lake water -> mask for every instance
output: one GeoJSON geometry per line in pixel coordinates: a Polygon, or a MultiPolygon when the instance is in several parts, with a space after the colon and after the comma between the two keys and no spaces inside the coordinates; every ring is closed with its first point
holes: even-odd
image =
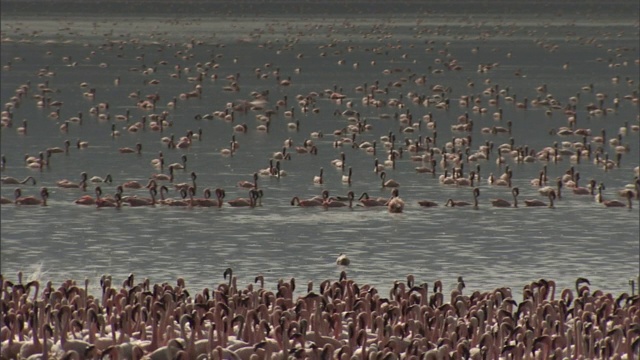
{"type": "MultiPolygon", "coordinates": [[[[574,166],[583,187],[592,179],[605,185],[604,198],[622,200],[616,192],[633,182],[639,161],[638,122],[638,6],[633,0],[614,3],[580,2],[581,7],[542,3],[534,7],[527,2],[493,7],[471,2],[459,6],[437,2],[406,2],[393,9],[390,5],[280,2],[270,7],[254,3],[193,3],[185,8],[163,2],[93,8],[60,3],[2,1],[2,102],[9,103],[20,85],[30,83],[30,91],[12,111],[14,126],[1,128],[1,150],[7,161],[1,176],[34,177],[38,185],[20,185],[25,195],[36,195],[40,186],[49,187],[48,206],[1,206],[1,273],[12,280],[18,272],[58,284],[65,279],[90,279],[94,292],[103,273],[124,280],[130,272],[155,282],[172,282],[182,276],[190,288],[199,289],[221,283],[223,271],[231,266],[241,285],[264,273],[267,285],[293,277],[300,283],[337,278],[343,269],[359,283],[369,283],[387,292],[393,282],[414,273],[417,282],[441,281],[451,289],[461,275],[470,289],[487,290],[508,285],[518,295],[525,284],[540,278],[555,279],[559,288],[572,287],[576,277],[587,277],[595,288],[614,293],[629,291],[629,280],[638,276],[640,256],[639,206],[635,199],[632,208],[607,208],[589,196],[574,195],[567,187],[554,209],[524,207],[523,199],[542,198],[530,183],[546,165],[551,182],[574,166]],[[144,182],[157,171],[149,164],[161,150],[168,165],[187,155],[187,170],[175,170],[175,182],[190,181],[189,172],[196,171],[198,197],[205,187],[226,189],[226,200],[248,194],[235,184],[268,165],[272,153],[282,150],[286,138],[299,147],[318,130],[326,136],[314,139],[318,155],[291,153],[291,160],[280,161],[288,176],[259,178],[263,205],[255,208],[181,208],[162,206],[113,210],[73,204],[83,191],[56,187],[58,179],[80,180],[80,172],[102,176],[112,174],[114,184],[100,184],[105,193],[114,194],[116,185],[132,180],[144,182]],[[489,159],[463,165],[466,172],[481,166],[479,209],[443,206],[448,198],[472,201],[471,187],[442,185],[436,176],[416,172],[417,163],[406,150],[386,174],[400,183],[399,191],[406,204],[402,214],[389,214],[385,208],[303,208],[290,206],[292,196],[311,197],[326,189],[333,195],[367,192],[370,196],[390,196],[373,169],[375,158],[388,159],[380,137],[393,132],[396,148],[406,148],[405,138],[413,141],[435,135],[425,122],[411,134],[396,117],[404,113],[417,122],[430,112],[437,125],[437,147],[456,137],[472,136],[471,153],[490,140],[496,145],[489,159]],[[515,145],[539,151],[555,142],[583,142],[583,136],[556,136],[549,131],[568,124],[564,107],[577,96],[576,126],[593,131],[586,143],[606,129],[605,144],[592,143],[615,160],[615,149],[607,142],[627,126],[621,142],[628,146],[619,166],[606,171],[591,158],[573,164],[567,154],[555,162],[518,163],[506,153],[506,164],[496,165],[497,146],[513,139],[515,145]],[[268,92],[265,108],[275,110],[268,133],[256,131],[263,110],[235,111],[234,121],[194,119],[198,115],[226,110],[227,104],[253,100],[252,92],[268,92]],[[348,103],[372,128],[357,135],[356,142],[377,141],[377,155],[333,142],[352,135],[331,135],[351,124],[347,116],[335,115],[348,109],[348,103]],[[487,184],[488,174],[501,175],[508,164],[513,172],[512,184],[520,188],[519,208],[492,208],[490,198],[511,199],[509,188],[487,184]],[[42,171],[26,168],[23,156],[62,146],[67,139],[72,145],[68,155],[55,153],[42,171]],[[165,111],[172,126],[161,131],[127,132],[127,126],[165,111]],[[203,136],[187,149],[168,149],[160,138],[174,133],[177,138],[201,128],[203,136]],[[55,107],[37,107],[38,83],[52,90],[47,96],[62,103],[58,120],[48,117],[55,107]],[[375,98],[388,102],[380,107],[365,105],[356,87],[379,83],[375,98]],[[343,171],[330,165],[342,152],[353,171],[352,184],[342,183],[343,171]],[[129,93],[160,96],[155,110],[140,109],[129,93]],[[474,123],[471,132],[454,132],[451,128],[465,112],[474,123]],[[295,96],[320,93],[307,113],[303,112],[295,96]],[[202,89],[200,98],[178,99],[176,108],[166,106],[175,97],[194,90],[199,83],[202,89]],[[482,127],[506,126],[511,121],[512,134],[483,134],[482,127]],[[485,113],[461,105],[462,96],[478,98],[485,113]],[[104,121],[88,111],[100,103],[109,103],[104,121]],[[234,156],[221,156],[234,134],[239,146],[234,156]],[[82,112],[83,123],[70,122],[67,133],[59,130],[64,121],[82,112]],[[142,154],[120,154],[119,147],[132,147],[142,143],[142,154]],[[349,267],[336,266],[335,259],[342,252],[352,260],[349,267]],[[239,91],[225,91],[228,76],[234,76],[239,91]],[[587,109],[588,104],[612,110],[601,116],[587,109]],[[417,202],[426,198],[440,206],[422,209],[417,202]],[[545,100],[557,100],[560,110],[537,104],[545,100]],[[346,95],[343,101],[329,100],[329,90],[346,95]],[[415,95],[434,100],[429,106],[411,100],[415,95]],[[234,133],[233,125],[247,124],[247,133],[234,133]],[[324,167],[324,185],[312,182],[324,167]],[[90,142],[86,149],[75,148],[77,139],[90,142]],[[449,98],[448,111],[435,105],[449,98]],[[26,118],[27,134],[16,132],[26,118]],[[432,90],[436,84],[448,89],[444,94],[432,90]],[[276,109],[276,102],[287,97],[287,105],[276,109]],[[514,105],[528,98],[527,110],[514,105]],[[502,120],[493,120],[498,108],[502,108],[502,120]],[[202,71],[203,81],[188,81],[202,71]],[[111,137],[113,123],[122,135],[111,137]],[[82,94],[95,88],[93,100],[82,94]],[[129,111],[129,122],[116,120],[129,111]],[[283,112],[293,108],[294,116],[288,119],[283,112]],[[298,120],[297,131],[287,125],[298,120]],[[425,85],[413,81],[425,76],[425,85]],[[388,105],[395,98],[402,106],[388,105]],[[289,87],[278,83],[290,78],[289,87]],[[597,94],[606,94],[601,105],[597,94]]],[[[13,199],[14,185],[2,185],[2,196],[13,199]]],[[[125,195],[149,196],[147,191],[126,189],[125,195]]]]}

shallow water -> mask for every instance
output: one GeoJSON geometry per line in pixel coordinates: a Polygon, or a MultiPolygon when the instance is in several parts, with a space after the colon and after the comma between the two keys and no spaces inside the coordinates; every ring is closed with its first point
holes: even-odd
{"type": "MultiPolygon", "coordinates": [[[[92,9],[68,13],[61,21],[3,5],[1,64],[12,66],[2,71],[2,102],[7,103],[21,84],[31,81],[29,97],[37,93],[36,85],[48,81],[52,99],[64,102],[59,120],[49,119],[50,108],[40,109],[30,97],[13,110],[14,128],[1,128],[1,147],[8,164],[2,176],[35,176],[38,187],[22,186],[24,194],[36,194],[40,185],[49,187],[48,207],[1,206],[1,273],[12,279],[18,271],[58,283],[67,278],[90,279],[97,290],[99,276],[106,273],[123,280],[130,272],[158,283],[184,277],[189,286],[198,289],[220,283],[225,268],[232,267],[241,284],[251,282],[256,274],[264,274],[268,285],[294,276],[300,283],[337,277],[344,268],[334,265],[339,253],[350,256],[349,277],[388,290],[393,281],[414,273],[417,282],[441,280],[452,288],[461,275],[469,288],[487,290],[506,285],[518,293],[523,285],[539,278],[555,279],[560,287],[571,287],[577,277],[588,277],[594,287],[613,292],[629,291],[628,280],[638,275],[640,257],[638,201],[632,209],[605,208],[590,196],[578,196],[565,189],[555,208],[491,208],[489,198],[511,198],[507,188],[488,185],[486,176],[505,172],[494,159],[477,163],[481,166],[479,210],[443,207],[448,198],[471,201],[471,188],[444,186],[432,175],[418,174],[408,152],[386,174],[401,183],[400,194],[407,204],[403,214],[390,214],[383,208],[323,209],[290,207],[291,196],[309,197],[327,189],[334,195],[367,192],[372,196],[390,196],[373,170],[374,156],[346,145],[335,149],[333,131],[349,125],[345,116],[333,116],[350,102],[373,129],[356,136],[359,142],[377,140],[391,131],[397,136],[396,147],[404,145],[404,140],[434,135],[426,126],[409,135],[392,116],[409,110],[414,122],[431,112],[436,121],[438,147],[454,137],[473,136],[472,150],[490,140],[496,145],[510,142],[537,150],[561,141],[581,142],[583,138],[549,135],[550,129],[568,125],[562,109],[545,115],[546,106],[520,109],[500,98],[503,120],[492,120],[498,106],[490,106],[481,91],[496,84],[520,101],[550,95],[564,105],[579,92],[577,126],[614,137],[625,123],[638,125],[638,105],[622,97],[638,93],[638,8],[631,2],[620,2],[610,16],[600,16],[603,7],[593,4],[580,11],[565,9],[549,17],[543,9],[528,9],[523,3],[509,11],[486,12],[484,7],[465,7],[463,14],[448,8],[422,8],[415,14],[366,11],[353,17],[336,10],[319,17],[298,16],[296,11],[269,13],[230,7],[230,16],[202,10],[197,17],[160,11],[140,17],[97,8],[89,21],[84,16],[92,9]],[[168,165],[188,155],[187,170],[176,170],[176,182],[189,181],[189,172],[196,171],[198,189],[224,187],[228,199],[248,194],[235,185],[268,165],[270,154],[280,150],[288,137],[299,147],[313,130],[327,135],[316,140],[317,156],[292,154],[292,160],[280,162],[288,176],[258,180],[265,194],[261,208],[184,209],[161,206],[150,208],[97,209],[73,204],[81,191],[56,187],[55,181],[66,178],[77,182],[83,170],[90,176],[112,174],[114,185],[101,184],[106,193],[114,193],[115,185],[130,180],[145,181],[156,170],[148,163],[162,150],[168,165]],[[269,108],[286,95],[289,103],[272,118],[269,134],[256,131],[258,112],[236,113],[234,123],[217,120],[194,120],[195,115],[224,110],[227,103],[251,99],[251,92],[269,90],[269,108]],[[24,154],[35,155],[49,147],[62,146],[65,139],[89,141],[89,148],[51,156],[50,166],[41,171],[25,168],[24,154]],[[129,134],[115,117],[130,110],[130,124],[150,114],[166,111],[173,126],[162,133],[147,130],[129,134]],[[355,87],[377,81],[384,87],[398,81],[401,85],[375,97],[401,99],[404,108],[364,106],[355,87]],[[206,73],[200,99],[178,100],[175,110],[164,105],[175,97],[194,88],[185,78],[196,75],[196,64],[218,63],[206,73]],[[316,103],[320,113],[302,113],[294,101],[296,94],[323,93],[328,88],[348,95],[341,104],[320,96],[316,103]],[[450,110],[415,104],[408,100],[411,92],[433,97],[430,87],[438,83],[449,88],[450,110]],[[159,137],[199,130],[204,135],[187,150],[167,149],[159,137]],[[596,93],[608,94],[603,106],[613,109],[615,96],[621,99],[617,112],[591,117],[584,106],[597,102],[596,93]],[[154,111],[140,110],[128,93],[159,94],[160,102],[154,111]],[[250,131],[234,134],[241,147],[232,158],[219,155],[231,140],[233,125],[246,123],[250,131]],[[351,186],[341,182],[342,171],[330,165],[343,151],[354,175],[351,186]],[[486,115],[458,105],[460,95],[480,96],[486,115]],[[475,124],[472,133],[451,132],[450,127],[466,111],[475,124]],[[513,123],[512,135],[482,134],[481,127],[506,126],[507,120],[513,123]],[[88,109],[108,101],[111,120],[99,121],[88,109]],[[226,76],[240,74],[238,92],[223,91],[226,76]],[[82,111],[83,124],[70,123],[68,133],[59,132],[61,123],[82,111]],[[118,153],[118,147],[143,145],[142,155],[118,153]],[[83,97],[82,81],[97,90],[94,100],[83,97]],[[192,70],[178,79],[170,77],[178,64],[192,70]],[[416,203],[423,199],[438,201],[440,207],[426,209],[416,203]],[[277,86],[275,69],[282,79],[291,78],[292,86],[277,86]],[[442,65],[455,59],[462,69],[454,72],[442,65]],[[23,118],[28,120],[27,135],[16,134],[23,118]],[[311,182],[323,166],[325,184],[311,182]],[[412,75],[427,77],[427,85],[414,84],[412,75]],[[38,70],[47,67],[56,76],[38,77],[38,70]],[[283,111],[295,107],[295,120],[284,118],[283,111]],[[299,119],[299,131],[288,129],[287,123],[299,119]],[[478,73],[478,65],[494,65],[488,72],[478,73]],[[113,122],[123,135],[110,137],[113,122]],[[271,74],[267,79],[258,79],[253,70],[271,74]],[[141,72],[150,66],[157,70],[149,76],[141,72]],[[535,91],[546,83],[547,93],[535,91]],[[593,92],[580,89],[593,83],[593,92]],[[145,83],[158,78],[159,86],[145,83]]],[[[632,181],[639,162],[638,132],[628,131],[621,141],[629,146],[619,167],[606,171],[589,160],[573,165],[565,155],[559,163],[548,162],[549,178],[555,179],[573,166],[580,174],[583,187],[591,178],[606,185],[605,199],[617,198],[617,191],[632,181]]],[[[541,197],[529,183],[547,162],[517,163],[508,159],[521,200],[541,197]]],[[[16,185],[2,185],[2,196],[11,198],[16,185]]],[[[602,148],[614,159],[614,150],[606,143],[602,148]]],[[[376,157],[385,160],[384,149],[380,145],[376,157]]],[[[127,194],[149,195],[142,191],[126,190],[127,194]]],[[[476,164],[465,164],[465,172],[476,168],[476,164]]]]}

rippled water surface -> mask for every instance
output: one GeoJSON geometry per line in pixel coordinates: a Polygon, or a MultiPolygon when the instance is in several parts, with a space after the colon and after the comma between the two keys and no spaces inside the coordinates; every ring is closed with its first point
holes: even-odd
{"type": "MultiPolygon", "coordinates": [[[[561,287],[570,287],[577,277],[589,277],[593,286],[612,292],[628,291],[628,280],[638,275],[640,225],[637,199],[631,208],[608,208],[565,187],[555,209],[523,207],[523,199],[542,198],[530,183],[546,165],[552,183],[572,167],[581,174],[579,186],[592,179],[605,184],[604,199],[619,199],[618,191],[633,182],[639,161],[638,119],[638,7],[631,2],[620,2],[610,16],[601,5],[548,12],[522,5],[500,11],[469,7],[462,11],[423,4],[417,12],[362,10],[356,15],[337,10],[314,16],[303,8],[266,12],[227,5],[225,16],[208,7],[198,14],[166,11],[143,13],[81,8],[54,19],[40,12],[28,12],[11,2],[2,14],[2,100],[6,105],[22,84],[31,84],[28,93],[13,110],[13,126],[1,128],[1,148],[7,162],[1,176],[34,177],[38,186],[20,185],[25,195],[36,195],[40,186],[49,187],[48,206],[1,206],[1,274],[12,279],[18,271],[57,283],[67,278],[90,279],[95,290],[99,276],[106,273],[123,280],[130,272],[160,283],[182,277],[195,289],[220,283],[224,269],[231,266],[243,285],[262,273],[268,283],[295,277],[300,283],[335,278],[344,268],[334,264],[339,253],[350,256],[349,277],[385,289],[411,272],[419,282],[440,279],[451,286],[460,275],[472,290],[511,286],[517,294],[523,285],[539,278],[555,279],[561,287]],[[204,188],[225,188],[227,200],[248,195],[235,184],[269,165],[269,159],[290,137],[296,147],[318,130],[326,136],[314,139],[318,155],[298,154],[291,148],[291,160],[280,161],[286,177],[260,177],[258,184],[265,194],[257,208],[181,208],[162,206],[113,210],[73,204],[82,191],[56,187],[58,179],[80,180],[80,173],[114,177],[114,184],[100,184],[106,194],[115,193],[115,185],[132,180],[145,183],[151,174],[160,172],[149,164],[161,150],[168,165],[187,155],[187,169],[175,171],[175,182],[190,181],[190,171],[196,172],[198,197],[204,188]],[[472,201],[471,187],[441,185],[436,175],[416,173],[415,166],[427,165],[413,160],[406,144],[435,135],[425,120],[410,134],[396,117],[410,113],[415,124],[430,112],[437,125],[437,148],[456,137],[472,136],[471,154],[488,141],[496,144],[489,160],[463,164],[465,173],[481,166],[479,209],[443,206],[448,198],[472,201]],[[554,135],[549,131],[567,125],[566,105],[577,96],[577,127],[591,129],[594,137],[606,132],[605,144],[591,143],[614,161],[616,150],[607,142],[626,127],[621,143],[627,146],[619,166],[606,171],[591,158],[575,163],[566,154],[556,162],[519,163],[505,153],[505,164],[496,164],[497,147],[506,142],[538,151],[557,142],[591,142],[592,137],[554,135]],[[386,197],[390,194],[373,170],[374,159],[387,160],[387,152],[380,137],[393,132],[395,149],[404,149],[394,168],[386,168],[387,178],[397,179],[406,207],[402,214],[389,214],[385,208],[302,208],[289,205],[292,196],[311,197],[326,189],[333,195],[345,195],[348,191],[386,197]],[[234,121],[194,119],[255,98],[252,92],[268,92],[265,108],[275,110],[268,133],[256,131],[263,110],[234,111],[234,121]],[[376,155],[334,141],[350,140],[351,134],[331,135],[355,122],[338,114],[350,106],[373,128],[356,135],[356,143],[377,141],[376,155]],[[520,187],[519,208],[492,208],[490,198],[512,199],[508,188],[488,184],[487,176],[503,174],[506,164],[513,170],[513,186],[520,187]],[[43,171],[26,168],[23,157],[63,145],[68,138],[72,145],[68,154],[54,154],[43,171]],[[126,127],[164,111],[172,126],[161,133],[147,129],[129,133],[126,127]],[[187,149],[169,149],[159,138],[173,134],[177,138],[201,128],[203,136],[187,149]],[[356,87],[377,85],[374,99],[397,99],[401,106],[366,106],[356,87]],[[40,83],[52,101],[63,101],[58,120],[48,116],[56,107],[37,107],[40,83]],[[141,96],[160,95],[155,110],[140,109],[129,95],[139,90],[141,96]],[[341,181],[343,171],[330,165],[343,152],[353,175],[351,185],[341,181]],[[466,111],[473,123],[471,132],[454,132],[451,128],[466,111]],[[296,100],[296,95],[320,94],[305,114],[296,100]],[[481,128],[506,125],[512,122],[512,134],[485,134],[481,128]],[[460,105],[461,96],[475,96],[485,113],[460,105]],[[88,109],[107,102],[109,119],[101,120],[88,109]],[[233,134],[240,147],[233,156],[221,156],[221,149],[228,147],[233,134]],[[65,120],[82,112],[83,123],[70,122],[68,132],[59,131],[65,120]],[[142,154],[119,154],[119,147],[133,147],[142,143],[142,154]],[[193,90],[200,84],[201,97],[182,100],[179,95],[193,90]],[[603,115],[587,111],[589,103],[610,110],[603,115]],[[436,201],[439,207],[421,208],[416,202],[425,199],[436,201]],[[347,98],[340,102],[329,100],[330,91],[342,92],[347,98]],[[559,109],[532,104],[544,100],[557,100],[559,109]],[[416,95],[436,101],[428,107],[413,99],[416,95]],[[247,133],[233,133],[233,125],[247,124],[247,133]],[[324,185],[311,180],[324,167],[324,185]],[[449,110],[436,108],[436,102],[449,99],[449,110]],[[77,139],[90,142],[87,149],[75,148],[77,139]],[[94,100],[82,95],[92,88],[97,89],[94,100]],[[447,88],[444,94],[432,91],[434,84],[447,88]],[[235,80],[239,91],[223,90],[235,80]],[[514,104],[529,99],[526,111],[514,104]],[[278,86],[278,80],[290,79],[291,86],[278,86]],[[502,120],[493,120],[499,107],[503,110],[502,120]],[[17,133],[25,118],[27,134],[17,133]],[[129,111],[129,122],[115,118],[129,111]],[[122,135],[111,137],[112,123],[122,135]],[[189,81],[202,71],[203,81],[189,81]],[[175,109],[166,105],[178,96],[175,109]],[[297,131],[286,124],[298,120],[297,131]],[[286,96],[287,106],[275,107],[286,96]],[[413,81],[425,75],[425,85],[413,81]],[[293,107],[294,118],[283,116],[293,107]],[[488,87],[499,92],[483,95],[488,87]],[[606,94],[601,105],[596,94],[606,94]]],[[[12,199],[16,185],[3,184],[2,196],[12,199]]],[[[148,196],[148,191],[127,189],[124,194],[148,196]]]]}

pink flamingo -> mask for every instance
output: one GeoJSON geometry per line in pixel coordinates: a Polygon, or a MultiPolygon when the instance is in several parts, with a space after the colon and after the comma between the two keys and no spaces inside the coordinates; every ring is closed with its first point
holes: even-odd
{"type": "Polygon", "coordinates": [[[244,180],[243,181],[239,181],[237,184],[238,187],[248,188],[252,188],[256,189],[258,188],[257,183],[258,179],[258,175],[259,174],[255,173],[253,175],[253,182],[244,180]]]}
{"type": "Polygon", "coordinates": [[[255,207],[257,203],[257,201],[260,195],[259,190],[253,189],[251,189],[249,193],[249,198],[238,198],[231,200],[227,202],[230,206],[235,207],[255,207]]]}
{"type": "Polygon", "coordinates": [[[399,192],[397,188],[392,190],[392,198],[388,201],[387,205],[389,213],[402,213],[405,205],[404,201],[399,197],[399,192]]]}
{"type": "Polygon", "coordinates": [[[47,205],[46,201],[49,196],[48,189],[45,187],[41,187],[40,193],[41,199],[39,199],[34,196],[28,196],[22,197],[21,189],[17,188],[14,192],[15,196],[15,201],[13,202],[17,205],[40,205],[45,206],[47,205]]]}
{"type": "MultiPolygon", "coordinates": [[[[471,203],[464,201],[456,201],[450,198],[446,202],[445,206],[458,207],[463,206],[467,206],[472,205],[471,203]]],[[[480,192],[478,188],[474,188],[473,191],[474,201],[473,205],[475,209],[476,208],[478,207],[478,200],[477,200],[480,194],[480,192]]]]}

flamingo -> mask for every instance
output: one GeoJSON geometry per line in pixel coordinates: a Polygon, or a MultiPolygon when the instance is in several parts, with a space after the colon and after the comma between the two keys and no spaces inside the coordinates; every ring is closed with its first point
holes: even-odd
{"type": "Polygon", "coordinates": [[[177,199],[165,198],[164,194],[168,192],[168,187],[164,185],[160,187],[160,198],[161,198],[158,202],[161,204],[171,206],[189,206],[192,202],[184,199],[187,197],[187,190],[181,188],[179,192],[180,192],[182,199],[177,199]]]}
{"type": "MultiPolygon", "coordinates": [[[[493,206],[496,207],[511,207],[511,203],[503,199],[499,198],[497,199],[492,199],[490,200],[493,206]]],[[[513,207],[517,207],[517,197],[519,194],[519,189],[516,187],[514,187],[511,192],[514,199],[514,202],[513,207]]]]}
{"type": "Polygon", "coordinates": [[[401,185],[396,181],[392,179],[386,180],[386,173],[387,172],[383,171],[381,172],[380,173],[380,177],[382,181],[382,187],[392,187],[390,188],[398,187],[401,185]]]}
{"type": "Polygon", "coordinates": [[[47,148],[47,151],[49,151],[53,154],[59,154],[63,153],[68,154],[69,152],[69,147],[71,147],[71,143],[69,140],[65,140],[64,143],[64,149],[56,146],[56,147],[47,148]]]}
{"type": "Polygon", "coordinates": [[[124,153],[122,154],[129,153],[134,153],[141,154],[142,146],[142,144],[141,143],[137,143],[135,149],[128,147],[123,147],[118,149],[120,153],[124,153]]]}
{"type": "Polygon", "coordinates": [[[110,207],[120,208],[121,206],[122,200],[121,189],[119,186],[119,191],[115,194],[113,198],[102,198],[98,196],[95,201],[96,205],[97,208],[110,207]]]}
{"type": "Polygon", "coordinates": [[[254,173],[253,176],[253,182],[244,180],[243,181],[239,181],[237,184],[238,187],[248,188],[252,188],[257,189],[258,187],[257,183],[258,179],[258,173],[254,173]]]}
{"type": "Polygon", "coordinates": [[[60,180],[56,182],[57,186],[63,188],[81,188],[83,191],[86,190],[87,184],[87,180],[88,176],[86,172],[82,172],[81,175],[81,181],[78,183],[76,183],[66,179],[60,180]]]}
{"type": "Polygon", "coordinates": [[[598,189],[598,199],[600,203],[601,203],[606,207],[628,207],[630,210],[632,207],[632,196],[633,196],[630,192],[626,193],[627,203],[622,202],[617,200],[604,200],[601,193],[604,188],[604,187],[601,183],[598,189]]]}
{"type": "Polygon", "coordinates": [[[300,200],[298,196],[294,196],[291,200],[290,204],[293,206],[308,207],[312,207],[321,206],[323,205],[323,201],[319,199],[314,198],[312,199],[306,199],[300,200]]]}
{"type": "Polygon", "coordinates": [[[225,191],[219,188],[215,189],[216,196],[216,200],[210,199],[211,195],[211,190],[207,187],[203,192],[204,198],[198,198],[194,199],[193,197],[195,194],[195,189],[190,186],[188,191],[190,198],[189,202],[190,206],[213,207],[221,207],[223,203],[223,199],[225,195],[225,191]]]}
{"type": "Polygon", "coordinates": [[[561,188],[563,187],[563,183],[561,179],[557,179],[557,186],[554,190],[554,188],[550,186],[546,186],[538,190],[540,194],[548,196],[551,191],[552,193],[552,191],[556,193],[557,199],[561,199],[561,188]]]}
{"type": "Polygon", "coordinates": [[[291,154],[287,153],[287,148],[285,147],[284,146],[281,152],[276,152],[272,154],[272,159],[277,160],[281,160],[290,159],[290,155],[291,154]]]}
{"type": "Polygon", "coordinates": [[[96,199],[98,199],[100,195],[99,196],[99,191],[101,195],[101,189],[98,185],[95,188],[96,197],[95,199],[89,195],[84,195],[74,201],[75,204],[82,205],[95,205],[96,203],[96,199]]]}
{"type": "Polygon", "coordinates": [[[341,152],[340,157],[339,159],[335,159],[331,161],[331,163],[334,167],[341,168],[343,169],[346,161],[345,162],[346,157],[344,153],[345,152],[341,152]]]}
{"type": "Polygon", "coordinates": [[[168,167],[173,167],[174,170],[186,170],[187,166],[187,155],[185,154],[184,153],[181,157],[181,163],[176,162],[168,165],[170,166],[168,167]]]}
{"type": "Polygon", "coordinates": [[[10,185],[19,184],[25,184],[31,180],[32,181],[32,185],[36,185],[36,180],[32,176],[28,176],[22,180],[21,181],[13,177],[5,176],[4,175],[1,179],[1,183],[4,184],[12,184],[10,185]]]}
{"type": "Polygon", "coordinates": [[[399,196],[399,192],[397,188],[392,190],[392,198],[388,201],[387,205],[389,213],[402,213],[404,208],[405,203],[404,202],[399,196]]]}
{"type": "Polygon", "coordinates": [[[375,198],[370,198],[368,194],[369,193],[363,192],[358,200],[359,200],[360,204],[361,205],[367,207],[386,206],[389,200],[390,199],[382,198],[383,197],[375,198]]]}
{"type": "Polygon", "coordinates": [[[258,175],[263,176],[273,176],[274,172],[273,159],[270,159],[269,162],[269,166],[266,168],[260,169],[257,171],[258,175]]]}
{"type": "Polygon", "coordinates": [[[133,207],[148,206],[155,206],[156,201],[155,197],[157,194],[157,190],[155,186],[149,188],[150,198],[128,197],[125,201],[129,203],[129,205],[133,207]]]}
{"type": "Polygon", "coordinates": [[[45,206],[47,205],[46,201],[49,196],[48,190],[45,186],[40,189],[40,195],[41,199],[39,199],[34,196],[27,196],[23,197],[20,188],[18,188],[14,191],[15,199],[14,203],[17,205],[40,205],[45,206]]]}
{"type": "Polygon", "coordinates": [[[348,175],[343,175],[342,178],[342,182],[350,185],[351,184],[352,172],[352,168],[350,167],[349,166],[348,175]]]}
{"type": "Polygon", "coordinates": [[[525,205],[529,207],[534,207],[547,206],[551,208],[555,207],[553,202],[556,197],[555,191],[551,190],[548,194],[549,201],[548,205],[544,202],[540,200],[536,199],[528,199],[524,201],[525,205]]]}
{"type": "Polygon", "coordinates": [[[596,186],[596,182],[594,179],[590,180],[589,185],[588,187],[578,187],[577,182],[579,178],[579,173],[576,173],[576,186],[572,189],[573,193],[577,195],[594,195],[595,188],[596,186]]]}
{"type": "Polygon", "coordinates": [[[350,265],[350,259],[345,254],[341,253],[340,253],[336,260],[336,264],[342,266],[346,266],[350,265]]]}
{"type": "Polygon", "coordinates": [[[281,170],[280,166],[280,161],[276,161],[276,165],[274,170],[273,168],[274,177],[275,175],[278,179],[281,177],[287,176],[287,172],[285,170],[281,170]]]}
{"type": "Polygon", "coordinates": [[[191,184],[187,183],[184,183],[174,184],[174,188],[177,190],[183,189],[188,190],[190,186],[193,186],[194,189],[196,189],[196,180],[197,176],[195,172],[191,172],[191,176],[192,182],[191,184]]]}
{"type": "Polygon", "coordinates": [[[94,176],[88,180],[94,183],[101,183],[99,182],[108,183],[112,183],[113,181],[112,176],[109,174],[108,174],[103,178],[98,176],[94,176]]]}
{"type": "Polygon", "coordinates": [[[438,206],[438,203],[433,201],[427,200],[419,200],[418,203],[420,206],[425,207],[434,207],[438,206]]]}
{"type": "Polygon", "coordinates": [[[258,199],[260,195],[259,192],[261,190],[251,189],[249,192],[249,197],[247,198],[238,198],[231,200],[227,202],[230,206],[235,207],[255,207],[258,199]]]}
{"type": "Polygon", "coordinates": [[[355,196],[353,191],[349,191],[347,195],[348,203],[343,202],[339,201],[332,197],[329,197],[329,192],[326,190],[322,193],[323,199],[322,205],[326,208],[331,207],[343,207],[347,206],[351,208],[352,207],[352,203],[355,196]]]}
{"type": "MultiPolygon", "coordinates": [[[[449,206],[453,207],[460,206],[465,206],[472,205],[471,203],[464,201],[456,201],[450,198],[446,202],[445,206],[449,206]]],[[[480,192],[478,188],[474,188],[473,191],[474,201],[473,205],[475,209],[476,208],[478,207],[478,200],[477,200],[480,194],[480,192]]]]}
{"type": "Polygon", "coordinates": [[[174,176],[174,170],[173,166],[169,166],[169,174],[165,174],[161,173],[151,175],[150,178],[157,181],[166,181],[173,182],[174,176]]]}
{"type": "Polygon", "coordinates": [[[313,181],[314,184],[323,184],[323,169],[321,166],[319,175],[314,176],[313,181]]]}

